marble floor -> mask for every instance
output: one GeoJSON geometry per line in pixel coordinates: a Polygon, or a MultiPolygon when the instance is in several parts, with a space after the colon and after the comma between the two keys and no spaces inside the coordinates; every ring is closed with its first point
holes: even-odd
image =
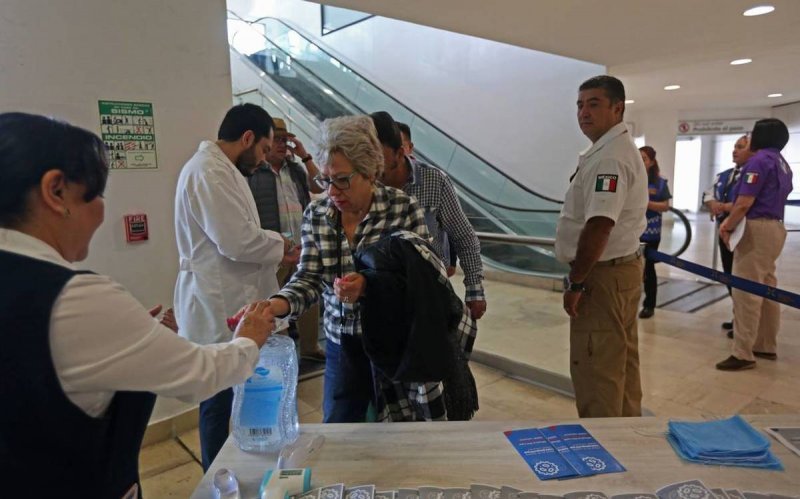
{"type": "MultiPolygon", "coordinates": [[[[730,342],[720,328],[720,322],[730,320],[731,302],[725,299],[691,314],[658,310],[652,319],[640,321],[640,346],[644,407],[657,415],[681,417],[720,416],[736,413],[800,413],[800,384],[795,377],[800,363],[800,310],[783,307],[777,361],[759,360],[756,369],[739,372],[720,372],[713,365],[729,355],[730,342]]],[[[561,310],[561,293],[489,279],[486,283],[489,306],[487,314],[481,321],[476,349],[552,373],[568,376],[568,319],[561,310]]],[[[503,372],[473,362],[472,366],[478,385],[481,407],[475,420],[575,418],[577,414],[570,398],[510,377],[503,372]]],[[[201,477],[197,429],[166,441],[145,447],[140,456],[143,492],[146,498],[188,497],[201,477]]],[[[779,287],[800,293],[800,233],[790,233],[778,267],[779,287]]],[[[322,377],[300,382],[298,393],[298,411],[302,423],[321,422],[322,377]]],[[[701,217],[693,221],[695,238],[683,258],[710,266],[713,247],[713,225],[701,217]]],[[[665,277],[695,279],[683,271],[660,264],[657,271],[665,277]]]]}

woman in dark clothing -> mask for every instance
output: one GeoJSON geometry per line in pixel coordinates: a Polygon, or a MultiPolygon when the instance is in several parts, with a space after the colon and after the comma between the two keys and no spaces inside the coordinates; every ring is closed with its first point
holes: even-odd
{"type": "Polygon", "coordinates": [[[138,454],[156,394],[197,402],[235,384],[244,382],[252,373],[258,359],[258,351],[274,327],[274,319],[267,306],[254,306],[246,313],[230,343],[196,346],[156,321],[134,297],[110,278],[79,269],[74,264],[87,258],[91,241],[104,216],[104,191],[108,174],[107,146],[91,132],[42,116],[20,113],[0,113],[0,276],[0,399],[4,400],[0,417],[0,479],[5,497],[54,497],[78,495],[84,498],[139,497],[138,454]],[[42,481],[43,468],[49,478],[42,481]]]}
{"type": "MultiPolygon", "coordinates": [[[[646,213],[647,225],[645,232],[640,236],[640,241],[646,244],[647,248],[657,250],[661,241],[662,223],[662,213],[669,209],[669,200],[672,196],[669,190],[667,180],[660,176],[660,169],[656,157],[656,152],[651,146],[644,146],[639,149],[648,174],[648,184],[649,200],[646,213]]],[[[655,261],[646,258],[644,269],[644,284],[645,298],[639,318],[645,319],[653,316],[656,304],[657,288],[657,277],[655,269],[655,261]]]]}

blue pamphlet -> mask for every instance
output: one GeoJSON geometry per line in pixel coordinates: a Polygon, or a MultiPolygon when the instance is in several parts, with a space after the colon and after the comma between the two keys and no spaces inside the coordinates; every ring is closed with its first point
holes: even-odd
{"type": "Polygon", "coordinates": [[[562,425],[535,429],[537,428],[506,431],[505,435],[540,480],[558,479],[626,471],[624,467],[604,448],[594,439],[582,425],[562,425]]]}
{"type": "Polygon", "coordinates": [[[533,428],[505,432],[505,435],[514,447],[540,480],[546,480],[579,476],[577,472],[547,440],[538,429],[533,428]]]}
{"type": "Polygon", "coordinates": [[[561,444],[557,448],[578,473],[582,475],[590,475],[622,472],[627,470],[581,425],[574,424],[548,427],[539,429],[548,439],[551,437],[561,444]],[[566,447],[569,451],[562,451],[559,447],[566,447]]]}

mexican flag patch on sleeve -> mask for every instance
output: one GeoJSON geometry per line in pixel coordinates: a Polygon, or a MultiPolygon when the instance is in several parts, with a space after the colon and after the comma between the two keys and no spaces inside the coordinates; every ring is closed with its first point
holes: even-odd
{"type": "Polygon", "coordinates": [[[759,174],[757,173],[746,173],[745,175],[745,179],[744,179],[746,184],[756,184],[758,181],[759,174]]]}
{"type": "Polygon", "coordinates": [[[618,175],[612,174],[602,174],[597,176],[595,190],[595,192],[616,192],[617,186],[618,175]]]}

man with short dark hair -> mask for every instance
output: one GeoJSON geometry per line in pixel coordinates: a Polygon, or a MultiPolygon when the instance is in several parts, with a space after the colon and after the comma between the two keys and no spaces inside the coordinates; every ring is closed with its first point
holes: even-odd
{"type": "Polygon", "coordinates": [[[402,145],[405,155],[414,159],[414,145],[412,141],[411,135],[411,131],[410,126],[406,124],[401,122],[396,122],[399,129],[401,135],[402,145]]]}
{"type": "MultiPolygon", "coordinates": [[[[232,335],[226,324],[226,318],[233,316],[240,308],[277,292],[276,269],[280,261],[297,261],[297,254],[285,255],[290,248],[285,239],[278,233],[261,229],[258,212],[246,180],[264,160],[271,147],[273,136],[273,121],[266,111],[252,103],[233,106],[226,114],[219,129],[218,141],[202,141],[198,150],[182,169],[177,184],[175,204],[175,225],[179,259],[179,272],[175,289],[175,312],[181,335],[198,344],[228,342],[232,335]]],[[[203,469],[207,470],[227,437],[233,397],[233,389],[227,389],[200,403],[200,438],[203,469]]]]}
{"type": "Polygon", "coordinates": [[[450,260],[449,241],[452,241],[464,271],[464,282],[466,293],[465,302],[470,311],[471,318],[478,321],[486,312],[486,303],[483,285],[483,269],[480,254],[480,244],[473,228],[467,219],[460,205],[449,177],[440,170],[410,158],[405,154],[399,129],[389,113],[381,111],[371,114],[383,149],[385,167],[382,180],[386,185],[397,188],[416,198],[423,209],[427,226],[431,234],[433,248],[446,266],[450,260]]]}
{"type": "MultiPolygon", "coordinates": [[[[267,156],[267,160],[247,179],[257,207],[262,228],[280,233],[295,243],[300,244],[300,233],[304,210],[311,200],[310,192],[319,193],[323,192],[313,179],[319,172],[312,158],[296,135],[288,131],[286,124],[282,118],[273,118],[274,128],[273,146],[267,156]],[[295,155],[300,158],[300,163],[293,161],[295,155]]],[[[325,355],[318,345],[319,325],[319,305],[314,303],[297,321],[290,324],[292,331],[296,328],[299,335],[300,351],[301,356],[319,362],[325,362],[325,355]]],[[[287,266],[281,265],[278,270],[278,282],[281,287],[290,279],[295,270],[295,265],[287,266]]]]}
{"type": "Polygon", "coordinates": [[[570,319],[570,367],[578,412],[581,417],[641,416],[641,391],[638,350],[637,311],[641,293],[642,262],[638,236],[645,230],[648,199],[647,174],[639,152],[623,121],[625,93],[623,83],[612,76],[597,76],[586,81],[580,86],[577,104],[579,128],[594,144],[580,155],[578,168],[573,175],[557,225],[555,249],[557,258],[572,267],[565,281],[563,306],[570,319]]]}
{"type": "MultiPolygon", "coordinates": [[[[400,122],[396,122],[398,128],[400,132],[403,150],[406,156],[413,161],[418,161],[414,154],[414,144],[412,140],[411,129],[407,124],[400,122]]],[[[452,277],[456,273],[457,256],[457,252],[452,240],[453,239],[448,239],[448,246],[444,254],[449,255],[449,259],[443,262],[446,266],[446,270],[448,277],[452,277]]]]}

